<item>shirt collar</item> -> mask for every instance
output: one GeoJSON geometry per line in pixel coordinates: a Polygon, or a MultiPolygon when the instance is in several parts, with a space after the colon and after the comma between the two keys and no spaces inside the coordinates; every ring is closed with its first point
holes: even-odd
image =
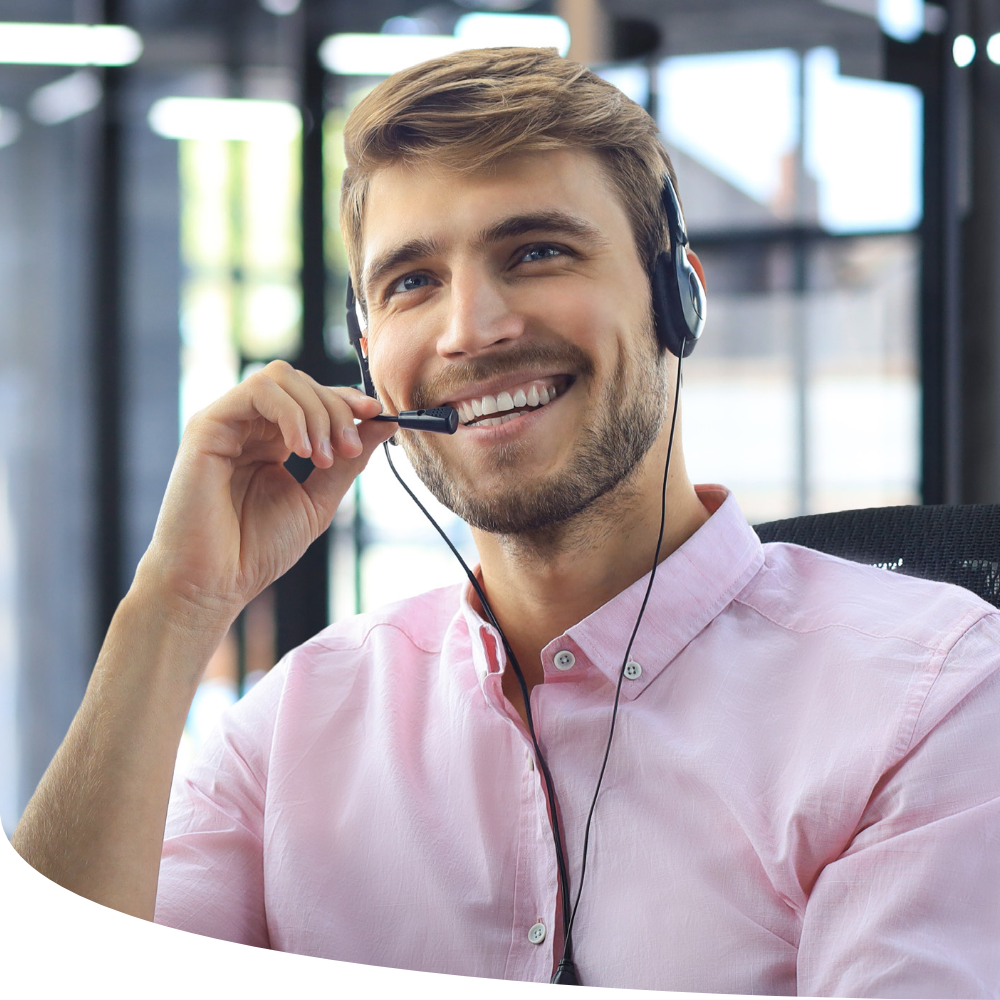
{"type": "MultiPolygon", "coordinates": [[[[760,569],[764,560],[761,543],[744,516],[731,492],[715,484],[695,486],[697,494],[712,515],[695,533],[658,565],[650,596],[628,659],[640,665],[639,676],[623,681],[622,697],[636,698],[662,671],[730,602],[760,569]]],[[[581,671],[556,667],[556,654],[569,650],[583,671],[593,665],[613,684],[617,684],[622,661],[649,582],[649,573],[548,644],[541,653],[546,682],[571,682],[581,671]]],[[[473,661],[480,679],[499,669],[504,659],[499,633],[477,613],[471,601],[471,584],[463,588],[462,609],[472,640],[473,661]]]]}

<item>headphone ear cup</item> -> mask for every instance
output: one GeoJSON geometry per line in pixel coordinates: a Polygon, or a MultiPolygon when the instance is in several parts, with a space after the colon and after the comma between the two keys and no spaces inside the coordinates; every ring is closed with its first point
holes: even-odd
{"type": "Polygon", "coordinates": [[[693,350],[704,328],[706,311],[706,296],[700,277],[688,257],[688,238],[680,203],[669,174],[665,173],[661,195],[661,201],[667,225],[671,251],[658,254],[651,273],[652,299],[658,342],[677,357],[687,357],[693,350]]]}
{"type": "Polygon", "coordinates": [[[704,327],[705,298],[699,277],[685,257],[683,246],[677,249],[681,255],[675,263],[670,253],[660,251],[651,274],[652,302],[656,335],[659,345],[678,357],[688,357],[693,350],[704,327]]]}
{"type": "Polygon", "coordinates": [[[368,364],[362,344],[362,333],[357,313],[357,304],[350,278],[348,278],[346,302],[346,323],[350,342],[355,351],[359,364],[362,384],[365,392],[369,397],[378,398],[372,382],[368,364]]]}
{"type": "Polygon", "coordinates": [[[684,340],[684,357],[692,352],[704,329],[706,312],[706,295],[700,276],[689,260],[687,246],[681,245],[677,249],[674,261],[675,280],[678,293],[679,315],[678,319],[684,340]]]}
{"type": "Polygon", "coordinates": [[[661,350],[667,350],[677,357],[685,347],[684,339],[679,332],[682,328],[678,325],[677,318],[682,312],[671,257],[667,252],[659,252],[650,275],[653,315],[656,337],[661,350]]]}

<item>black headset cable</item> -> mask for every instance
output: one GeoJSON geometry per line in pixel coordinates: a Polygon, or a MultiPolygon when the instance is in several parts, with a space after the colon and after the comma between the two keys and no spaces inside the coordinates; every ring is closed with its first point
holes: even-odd
{"type": "Polygon", "coordinates": [[[383,442],[383,447],[392,472],[408,494],[427,518],[461,564],[489,620],[500,636],[506,655],[514,670],[522,695],[528,728],[538,763],[544,779],[551,813],[560,885],[563,930],[565,941],[569,927],[569,908],[570,896],[568,875],[560,828],[560,824],[553,782],[547,763],[540,749],[534,727],[528,691],[522,671],[503,631],[496,619],[483,590],[475,576],[447,535],[398,473],[392,461],[387,442],[383,442]]]}
{"type": "Polygon", "coordinates": [[[619,672],[608,739],[598,780],[586,823],[580,876],[575,902],[573,907],[565,940],[564,954],[559,966],[569,957],[571,962],[572,931],[580,901],[585,877],[591,824],[610,753],[622,685],[629,656],[649,599],[658,566],[665,525],[666,496],[670,461],[678,406],[683,352],[678,355],[677,376],[674,395],[674,403],[661,492],[661,512],[658,538],[651,571],[641,606],[619,672]]]}

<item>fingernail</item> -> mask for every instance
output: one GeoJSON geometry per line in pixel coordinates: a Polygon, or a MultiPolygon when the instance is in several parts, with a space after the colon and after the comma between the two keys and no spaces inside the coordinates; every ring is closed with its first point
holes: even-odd
{"type": "Polygon", "coordinates": [[[345,440],[355,448],[361,448],[361,440],[358,432],[355,426],[352,424],[345,427],[343,433],[345,440]]]}
{"type": "Polygon", "coordinates": [[[313,449],[309,438],[308,434],[304,434],[303,437],[304,449],[308,454],[312,454],[313,449]]]}
{"type": "Polygon", "coordinates": [[[329,460],[333,460],[334,457],[331,444],[329,438],[325,438],[321,441],[319,450],[323,456],[329,460]]]}

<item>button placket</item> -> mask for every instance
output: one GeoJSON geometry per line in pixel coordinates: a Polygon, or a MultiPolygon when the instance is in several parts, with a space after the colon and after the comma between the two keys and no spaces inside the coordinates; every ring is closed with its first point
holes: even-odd
{"type": "Polygon", "coordinates": [[[552,923],[557,904],[558,878],[544,792],[531,750],[526,746],[526,770],[522,772],[520,813],[513,913],[509,951],[503,978],[546,981],[551,974],[552,940],[548,935],[548,925],[552,923]]]}

